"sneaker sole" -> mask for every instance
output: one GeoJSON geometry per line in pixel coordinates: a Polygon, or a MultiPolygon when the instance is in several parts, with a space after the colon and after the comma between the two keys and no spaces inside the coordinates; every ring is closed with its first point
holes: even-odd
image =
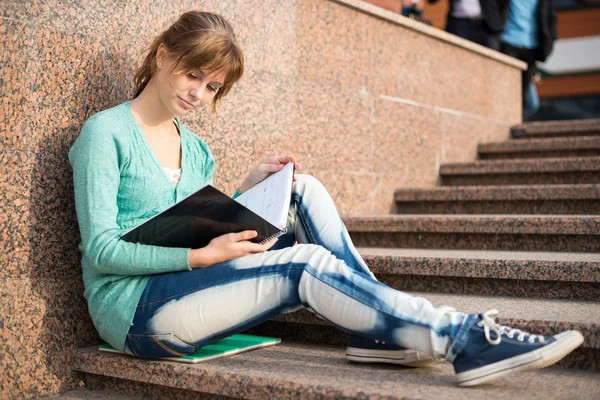
{"type": "Polygon", "coordinates": [[[383,363],[394,364],[412,367],[423,367],[440,363],[446,360],[439,358],[434,358],[415,350],[371,350],[359,348],[348,347],[346,350],[346,358],[352,362],[363,363],[383,363]]]}
{"type": "Polygon", "coordinates": [[[570,331],[553,343],[540,349],[494,363],[490,365],[465,372],[460,373],[456,375],[457,385],[463,387],[472,386],[491,381],[512,373],[526,370],[530,370],[542,368],[549,366],[557,362],[583,343],[583,336],[578,331],[570,331]]]}

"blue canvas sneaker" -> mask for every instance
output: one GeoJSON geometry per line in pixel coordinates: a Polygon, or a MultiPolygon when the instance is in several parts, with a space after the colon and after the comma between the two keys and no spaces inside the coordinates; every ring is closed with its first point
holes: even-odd
{"type": "Polygon", "coordinates": [[[479,315],[479,321],[472,326],[468,333],[466,345],[455,358],[453,362],[458,386],[472,386],[493,380],[508,374],[520,371],[542,368],[554,364],[583,343],[583,336],[578,331],[566,331],[554,336],[533,335],[519,330],[496,324],[494,319],[498,315],[498,310],[490,310],[479,315]]]}
{"type": "Polygon", "coordinates": [[[395,345],[381,341],[366,338],[356,335],[350,335],[349,341],[349,345],[346,350],[346,355],[347,359],[354,362],[367,363],[386,363],[395,364],[412,367],[421,367],[439,363],[444,361],[444,359],[431,357],[425,353],[395,345]]]}

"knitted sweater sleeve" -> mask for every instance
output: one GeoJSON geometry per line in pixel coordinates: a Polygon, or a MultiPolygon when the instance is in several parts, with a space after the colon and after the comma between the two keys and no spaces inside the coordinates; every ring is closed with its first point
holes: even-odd
{"type": "Polygon", "coordinates": [[[84,124],[80,134],[69,153],[69,159],[73,172],[76,211],[81,237],[80,250],[96,273],[119,275],[145,275],[186,270],[190,270],[188,259],[188,249],[153,246],[130,243],[120,239],[120,229],[117,222],[118,208],[117,201],[120,179],[120,166],[124,158],[124,141],[117,138],[118,127],[111,127],[109,123],[99,121],[93,117],[84,124]]]}

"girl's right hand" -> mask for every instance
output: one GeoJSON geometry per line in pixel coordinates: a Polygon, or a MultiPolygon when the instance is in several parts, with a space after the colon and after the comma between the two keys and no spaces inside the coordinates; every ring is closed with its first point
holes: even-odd
{"type": "Polygon", "coordinates": [[[201,268],[222,262],[227,261],[248,255],[263,252],[268,250],[277,242],[276,238],[269,241],[264,244],[250,242],[250,240],[257,236],[257,232],[252,230],[235,233],[231,233],[219,236],[213,239],[206,247],[190,250],[188,256],[189,263],[192,268],[201,268]]]}

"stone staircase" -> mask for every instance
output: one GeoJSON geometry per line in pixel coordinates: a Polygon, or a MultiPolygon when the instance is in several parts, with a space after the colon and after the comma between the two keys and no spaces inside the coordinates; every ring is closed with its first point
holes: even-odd
{"type": "Polygon", "coordinates": [[[428,368],[410,369],[384,365],[353,365],[343,359],[347,334],[326,324],[313,314],[303,311],[280,316],[253,329],[249,333],[283,337],[283,345],[194,366],[103,354],[92,348],[80,350],[73,361],[73,369],[86,373],[87,390],[109,390],[145,398],[295,398],[312,399],[333,398],[422,399],[445,398],[482,398],[598,398],[600,390],[600,207],[600,120],[522,124],[512,129],[512,139],[504,143],[480,144],[478,162],[442,165],[440,169],[440,187],[400,189],[395,192],[395,213],[391,215],[344,218],[355,244],[379,280],[395,288],[428,298],[435,304],[445,304],[467,312],[475,312],[495,308],[500,310],[500,323],[538,333],[550,334],[567,329],[578,329],[586,337],[583,345],[559,363],[559,367],[528,372],[475,388],[461,389],[454,386],[451,364],[446,363],[428,368]]]}

